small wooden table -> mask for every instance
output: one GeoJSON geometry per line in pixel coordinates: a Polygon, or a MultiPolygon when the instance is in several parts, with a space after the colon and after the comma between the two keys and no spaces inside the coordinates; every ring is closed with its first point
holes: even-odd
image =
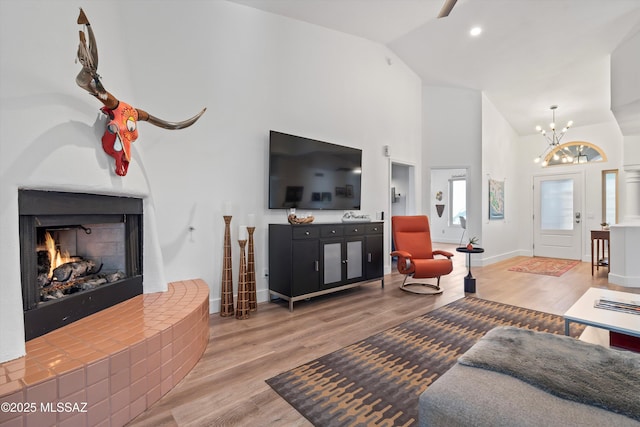
{"type": "Polygon", "coordinates": [[[472,293],[476,293],[476,279],[472,276],[471,271],[471,254],[479,253],[483,253],[485,249],[478,247],[473,247],[472,249],[468,249],[465,247],[459,247],[455,249],[457,252],[466,253],[468,254],[468,273],[466,277],[465,275],[464,282],[464,292],[472,293]]]}
{"type": "Polygon", "coordinates": [[[594,265],[599,272],[599,266],[607,267],[608,271],[610,271],[610,234],[609,230],[591,230],[591,267],[592,277],[594,274],[594,265]],[[602,257],[601,254],[601,246],[602,248],[602,257]],[[593,252],[595,248],[597,251],[593,252]]]}

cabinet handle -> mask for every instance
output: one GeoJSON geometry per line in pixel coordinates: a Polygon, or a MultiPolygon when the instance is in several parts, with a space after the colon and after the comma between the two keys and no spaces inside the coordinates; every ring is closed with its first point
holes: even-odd
{"type": "Polygon", "coordinates": [[[373,230],[375,231],[378,231],[378,228],[376,227],[375,226],[373,230]]]}
{"type": "Polygon", "coordinates": [[[319,270],[319,262],[317,259],[315,262],[315,271],[318,272],[319,270]]]}
{"type": "Polygon", "coordinates": [[[370,253],[368,253],[368,262],[371,263],[372,261],[372,254],[370,253]]]}
{"type": "Polygon", "coordinates": [[[342,263],[344,264],[348,263],[348,260],[343,260],[342,263]]]}
{"type": "Polygon", "coordinates": [[[358,229],[356,228],[355,227],[354,232],[358,232],[358,229]]]}
{"type": "Polygon", "coordinates": [[[337,232],[334,230],[332,230],[331,233],[334,234],[337,232]]]}
{"type": "Polygon", "coordinates": [[[305,235],[308,235],[306,236],[310,235],[310,232],[309,231],[305,231],[305,235]]]}

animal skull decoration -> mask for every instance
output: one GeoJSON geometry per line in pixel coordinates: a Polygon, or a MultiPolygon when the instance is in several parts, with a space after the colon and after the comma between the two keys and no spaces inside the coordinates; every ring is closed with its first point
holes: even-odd
{"type": "Polygon", "coordinates": [[[79,31],[80,44],[78,49],[77,58],[83,67],[76,78],[76,83],[86,91],[100,100],[104,105],[100,110],[110,118],[102,139],[103,150],[109,155],[115,159],[115,173],[121,176],[126,175],[131,158],[131,144],[138,138],[137,121],[145,121],[166,129],[181,129],[192,125],[205,113],[205,107],[199,113],[189,119],[179,122],[169,122],[150,115],[145,111],[134,107],[116,98],[104,88],[97,72],[98,64],[98,54],[94,34],[88,19],[81,8],[77,21],[78,25],[84,25],[84,30],[79,31]]]}

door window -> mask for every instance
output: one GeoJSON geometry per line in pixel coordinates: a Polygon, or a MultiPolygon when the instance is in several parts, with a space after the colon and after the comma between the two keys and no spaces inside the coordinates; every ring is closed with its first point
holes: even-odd
{"type": "Polygon", "coordinates": [[[546,230],[573,230],[573,179],[564,179],[562,180],[555,180],[543,181],[541,184],[541,229],[546,230]]]}

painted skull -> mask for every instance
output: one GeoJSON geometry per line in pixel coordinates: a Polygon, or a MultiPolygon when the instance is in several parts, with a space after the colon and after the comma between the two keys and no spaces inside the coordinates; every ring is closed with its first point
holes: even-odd
{"type": "Polygon", "coordinates": [[[109,116],[110,120],[107,125],[105,132],[102,138],[102,143],[104,151],[115,159],[115,174],[122,176],[126,176],[131,157],[131,145],[138,137],[137,123],[138,119],[138,111],[130,105],[120,100],[117,106],[113,111],[105,106],[100,110],[109,116]]]}

